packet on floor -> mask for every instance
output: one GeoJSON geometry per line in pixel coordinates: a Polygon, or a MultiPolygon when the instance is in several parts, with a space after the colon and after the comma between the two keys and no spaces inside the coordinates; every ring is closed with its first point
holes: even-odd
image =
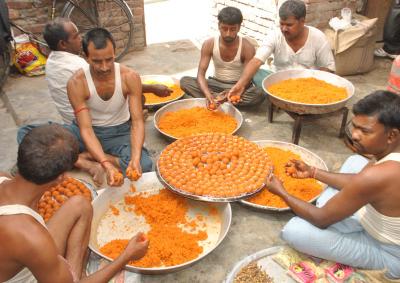
{"type": "Polygon", "coordinates": [[[300,262],[298,263],[292,264],[289,268],[288,273],[296,282],[303,283],[315,283],[318,278],[316,274],[315,273],[315,266],[313,266],[308,262],[300,262]]]}
{"type": "Polygon", "coordinates": [[[332,264],[332,265],[325,269],[327,277],[334,283],[343,283],[348,282],[347,279],[348,279],[355,273],[355,269],[349,266],[343,264],[337,263],[332,264]]]}

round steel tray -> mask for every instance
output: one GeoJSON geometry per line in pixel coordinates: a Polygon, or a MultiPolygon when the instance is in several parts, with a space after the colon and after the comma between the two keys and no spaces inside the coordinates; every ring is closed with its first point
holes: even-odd
{"type": "Polygon", "coordinates": [[[227,202],[231,202],[238,201],[242,199],[247,198],[255,194],[261,190],[265,185],[264,183],[261,187],[254,191],[250,193],[239,195],[240,196],[222,198],[222,197],[203,196],[192,194],[188,192],[179,189],[174,186],[170,185],[161,175],[159,171],[158,161],[157,159],[156,168],[156,173],[161,183],[165,185],[165,187],[176,193],[180,195],[191,199],[196,200],[207,202],[214,202],[218,203],[227,202]]]}
{"type": "MultiPolygon", "coordinates": [[[[174,84],[179,86],[180,84],[179,80],[176,79],[176,78],[164,75],[145,75],[141,76],[141,78],[142,83],[144,83],[147,81],[155,81],[159,83],[160,84],[174,84]]],[[[184,92],[182,89],[182,94],[178,97],[171,99],[170,100],[157,103],[146,103],[145,101],[145,106],[154,107],[159,107],[163,106],[167,104],[178,100],[184,96],[184,92]]]]}
{"type": "MultiPolygon", "coordinates": [[[[177,137],[170,135],[159,129],[158,124],[160,119],[165,113],[170,112],[177,111],[183,109],[189,109],[195,107],[206,107],[206,98],[193,98],[191,99],[185,99],[178,101],[173,102],[168,104],[159,109],[155,114],[154,119],[154,125],[157,130],[163,135],[168,138],[174,140],[178,139],[177,137]]],[[[239,110],[235,108],[231,103],[225,103],[220,106],[219,110],[233,117],[237,122],[237,126],[234,131],[229,134],[233,134],[237,132],[241,126],[243,122],[243,117],[239,110]]]]}
{"type": "MultiPolygon", "coordinates": [[[[220,203],[210,204],[189,200],[189,212],[193,217],[200,211],[208,211],[212,207],[216,208],[218,212],[218,217],[210,216],[212,222],[220,228],[218,231],[213,229],[213,235],[209,234],[210,242],[199,257],[193,260],[174,266],[151,268],[145,268],[126,265],[125,269],[133,272],[145,274],[164,274],[184,269],[194,264],[209,254],[223,241],[229,230],[231,223],[232,213],[230,203],[220,203]]],[[[131,194],[130,187],[131,183],[135,186],[137,192],[147,192],[151,193],[158,192],[163,185],[158,181],[155,172],[149,172],[143,174],[141,178],[136,182],[132,182],[126,179],[123,186],[117,189],[113,188],[107,189],[94,200],[93,205],[93,216],[89,243],[89,247],[94,253],[107,260],[112,261],[112,259],[103,255],[99,250],[98,237],[98,226],[104,215],[109,209],[110,204],[116,204],[127,194],[131,194]]],[[[135,225],[129,225],[134,231],[125,237],[130,237],[139,232],[142,227],[138,227],[135,225]]],[[[104,232],[105,235],[117,237],[111,226],[109,230],[104,232]]],[[[129,233],[124,230],[123,233],[129,233]]]]}
{"type": "Polygon", "coordinates": [[[280,71],[271,74],[264,79],[262,84],[265,92],[268,93],[270,102],[282,109],[300,114],[323,114],[333,112],[345,106],[348,100],[351,99],[354,94],[354,87],[351,82],[337,75],[327,72],[316,70],[305,69],[303,70],[288,70],[280,71]],[[348,93],[348,97],[340,101],[328,104],[309,104],[291,101],[283,99],[274,95],[268,91],[268,87],[283,80],[302,78],[311,78],[309,77],[315,78],[340,87],[345,87],[348,93]]]}
{"type": "MultiPolygon", "coordinates": [[[[285,150],[289,150],[299,155],[303,161],[310,165],[324,170],[329,170],[326,164],[319,156],[312,152],[300,146],[290,143],[278,141],[268,140],[261,140],[257,141],[252,141],[262,147],[276,147],[285,150]]],[[[259,210],[270,211],[287,211],[292,210],[288,207],[284,208],[278,208],[270,206],[266,206],[253,203],[245,200],[241,200],[240,203],[249,207],[254,208],[259,210]]],[[[315,197],[308,202],[312,203],[320,196],[320,194],[315,197]]],[[[319,183],[323,186],[323,190],[326,190],[327,185],[323,183],[319,183]]]]}

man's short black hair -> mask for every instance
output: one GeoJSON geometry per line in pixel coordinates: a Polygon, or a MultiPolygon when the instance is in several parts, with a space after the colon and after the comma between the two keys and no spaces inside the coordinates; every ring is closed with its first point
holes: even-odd
{"type": "Polygon", "coordinates": [[[56,51],[58,50],[58,44],[61,40],[66,41],[68,40],[69,35],[66,31],[64,27],[65,24],[71,22],[70,19],[57,17],[52,21],[46,24],[46,25],[43,32],[43,37],[47,44],[51,50],[56,51]]]}
{"type": "Polygon", "coordinates": [[[20,175],[25,179],[38,185],[42,185],[55,180],[61,174],[73,168],[74,164],[77,160],[79,152],[79,147],[77,139],[67,130],[59,125],[52,124],[35,128],[27,134],[26,134],[21,143],[18,150],[17,166],[20,175]]]}
{"type": "Polygon", "coordinates": [[[243,20],[243,17],[241,12],[238,8],[232,7],[225,7],[220,11],[218,15],[218,19],[219,23],[221,23],[231,25],[241,24],[243,20]]]}
{"type": "Polygon", "coordinates": [[[94,28],[87,32],[83,38],[82,43],[83,50],[86,56],[88,56],[88,46],[90,42],[93,42],[95,49],[102,49],[106,47],[107,45],[107,41],[110,40],[113,46],[113,47],[115,51],[116,46],[115,42],[110,32],[107,30],[103,28],[94,28]]]}
{"type": "Polygon", "coordinates": [[[389,91],[378,90],[372,93],[358,101],[353,107],[353,111],[354,115],[376,116],[379,123],[383,124],[385,128],[393,128],[400,129],[400,96],[389,91]]]}
{"type": "Polygon", "coordinates": [[[287,0],[287,1],[283,3],[279,9],[279,15],[280,19],[285,20],[289,17],[293,16],[298,20],[299,20],[306,17],[306,6],[304,2],[300,0],[287,0]]]}

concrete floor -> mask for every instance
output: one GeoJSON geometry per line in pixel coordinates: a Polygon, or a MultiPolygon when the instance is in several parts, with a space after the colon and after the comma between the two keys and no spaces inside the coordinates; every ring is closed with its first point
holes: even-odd
{"type": "MultiPolygon", "coordinates": [[[[275,245],[283,244],[279,237],[279,233],[282,227],[293,215],[292,213],[267,213],[251,210],[238,204],[232,203],[233,216],[231,228],[227,236],[218,248],[201,261],[186,270],[166,275],[141,276],[140,282],[192,282],[221,282],[237,261],[254,252],[275,245]]],[[[8,171],[16,161],[17,144],[15,139],[17,126],[28,123],[51,121],[61,121],[48,93],[47,86],[43,76],[34,78],[17,76],[9,78],[3,89],[0,102],[0,126],[1,130],[0,141],[0,171],[8,171]]],[[[200,33],[190,33],[191,29],[186,27],[188,33],[187,40],[180,34],[173,33],[159,41],[170,40],[174,41],[153,44],[149,45],[145,50],[127,55],[122,62],[138,71],[141,75],[154,74],[162,74],[169,75],[179,78],[183,75],[195,75],[200,53],[198,49],[199,42],[194,39],[204,36],[200,33]]],[[[338,136],[341,117],[329,117],[303,126],[299,145],[304,147],[318,154],[327,164],[331,170],[337,170],[343,162],[351,153],[338,136]]],[[[241,109],[244,117],[244,124],[237,134],[251,140],[269,139],[290,142],[291,138],[293,122],[287,114],[281,111],[274,115],[274,123],[268,124],[266,117],[266,101],[254,109],[241,109]]],[[[385,88],[387,78],[391,65],[391,61],[387,59],[380,59],[375,62],[375,69],[368,74],[346,77],[355,85],[356,91],[354,98],[349,102],[349,106],[362,97],[375,90],[385,88]]],[[[163,31],[155,29],[150,23],[148,12],[156,6],[145,6],[149,42],[157,42],[156,34],[163,36],[169,30],[179,30],[184,24],[173,12],[161,13],[166,10],[162,1],[156,13],[171,15],[168,19],[164,18],[163,31]],[[170,25],[174,21],[175,26],[170,25]]],[[[146,123],[146,144],[155,161],[161,151],[168,143],[156,130],[153,125],[153,118],[154,112],[150,112],[150,116],[146,123]]],[[[188,2],[195,0],[184,0],[188,2]]]]}

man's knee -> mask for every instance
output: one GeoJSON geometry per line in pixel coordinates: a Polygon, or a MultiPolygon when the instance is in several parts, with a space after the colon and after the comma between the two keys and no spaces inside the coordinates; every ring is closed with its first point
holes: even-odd
{"type": "Polygon", "coordinates": [[[342,166],[340,170],[340,173],[358,173],[366,166],[369,161],[368,159],[360,155],[352,155],[346,159],[342,166]]]}
{"type": "Polygon", "coordinates": [[[301,218],[296,216],[291,219],[284,227],[281,232],[281,238],[287,242],[290,246],[294,247],[298,246],[299,242],[301,245],[310,240],[310,236],[313,232],[313,228],[315,228],[313,225],[301,218]]]}
{"type": "Polygon", "coordinates": [[[74,211],[80,215],[81,215],[92,218],[93,214],[93,208],[90,201],[88,199],[81,195],[76,195],[70,198],[69,198],[65,205],[69,207],[74,211]]]}
{"type": "Polygon", "coordinates": [[[193,77],[187,76],[185,76],[180,79],[180,87],[183,88],[189,86],[187,85],[191,85],[197,80],[193,77]]]}
{"type": "Polygon", "coordinates": [[[140,160],[142,169],[143,172],[148,172],[152,171],[153,162],[152,161],[148,153],[147,152],[145,153],[142,152],[141,161],[140,160]]]}

